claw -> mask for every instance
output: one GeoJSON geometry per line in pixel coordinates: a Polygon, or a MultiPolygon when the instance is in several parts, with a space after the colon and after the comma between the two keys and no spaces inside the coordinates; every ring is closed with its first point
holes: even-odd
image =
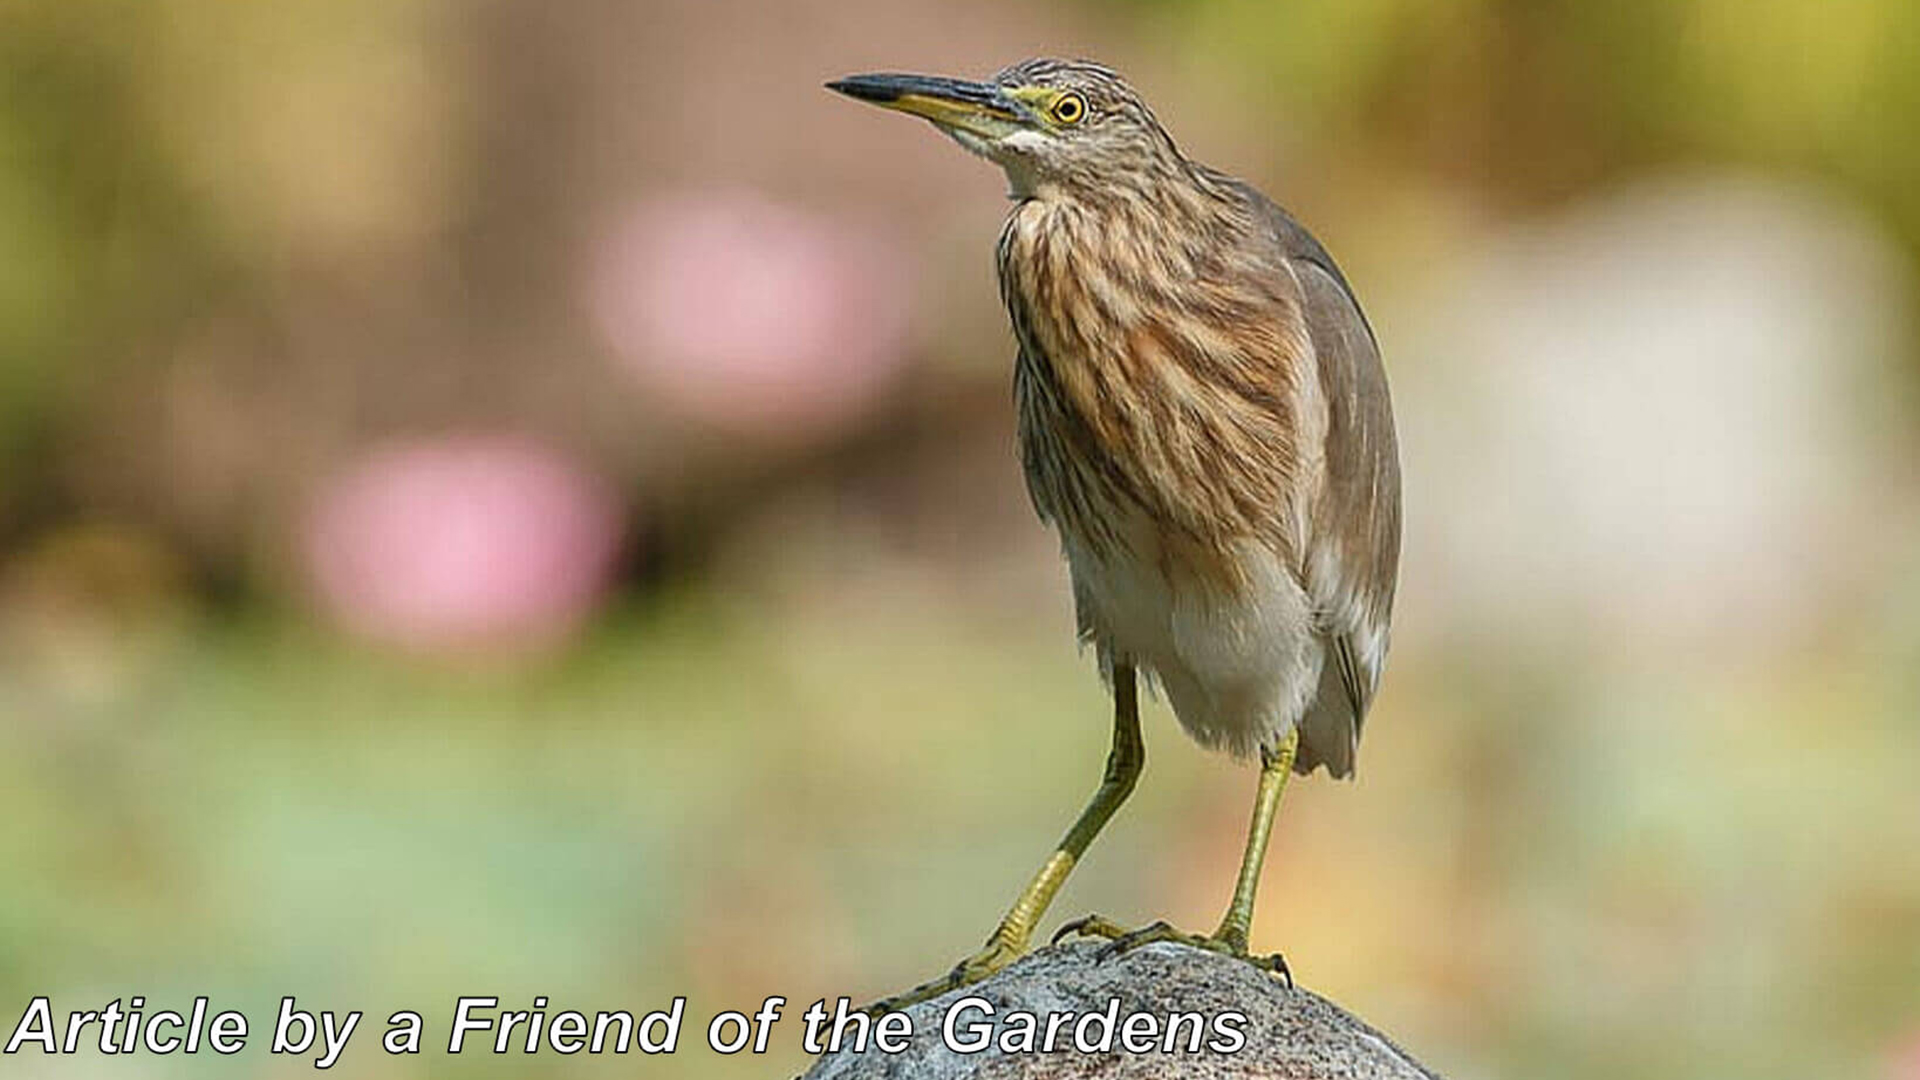
{"type": "Polygon", "coordinates": [[[1290,967],[1281,953],[1275,953],[1263,959],[1271,972],[1282,979],[1289,990],[1294,989],[1294,983],[1290,967]]]}

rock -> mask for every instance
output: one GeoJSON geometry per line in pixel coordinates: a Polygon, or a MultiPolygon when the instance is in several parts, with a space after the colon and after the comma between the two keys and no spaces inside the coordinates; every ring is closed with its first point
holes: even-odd
{"type": "MultiPolygon", "coordinates": [[[[1237,961],[1178,944],[1152,944],[1120,957],[1099,959],[1104,942],[1080,941],[1038,950],[992,978],[905,1010],[913,1022],[913,1039],[905,1051],[890,1055],[873,1048],[822,1055],[804,1080],[929,1080],[1112,1077],[1234,1078],[1440,1080],[1382,1034],[1328,1000],[1237,961]],[[1154,1049],[1137,1053],[1120,1048],[1126,1018],[1138,1014],[1153,1018],[1154,1049]],[[1190,1019],[1179,1024],[1172,1053],[1164,1045],[1175,1014],[1197,1014],[1202,1049],[1191,1053],[1186,1045],[1197,1024],[1190,1019]],[[1038,1016],[1033,1051],[1021,1046],[1019,1012],[1038,1016]],[[1041,1047],[1050,1014],[1073,1014],[1058,1025],[1053,1051],[1041,1047]],[[1112,1025],[1111,1050],[1099,1049],[1108,1023],[1089,1014],[1117,1015],[1121,1023],[1112,1025]],[[989,1042],[977,1052],[964,1053],[947,1044],[948,1034],[959,1045],[989,1042]],[[1093,1046],[1089,1053],[1075,1046],[1077,1025],[1093,1046]],[[1233,1049],[1235,1028],[1244,1035],[1244,1044],[1233,1049]],[[1244,1024],[1221,1018],[1234,1012],[1245,1017],[1244,1024]]],[[[1136,1036],[1142,1036],[1147,1022],[1135,1021],[1136,1036]]]]}

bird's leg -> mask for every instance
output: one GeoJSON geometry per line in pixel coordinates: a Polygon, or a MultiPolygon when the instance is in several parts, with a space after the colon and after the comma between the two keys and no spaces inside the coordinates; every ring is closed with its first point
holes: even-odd
{"type": "Polygon", "coordinates": [[[1262,750],[1262,769],[1246,846],[1232,900],[1219,927],[1209,937],[1183,932],[1162,921],[1131,931],[1095,914],[1063,925],[1053,940],[1075,934],[1110,938],[1108,954],[1120,954],[1151,942],[1169,941],[1182,943],[1249,961],[1291,980],[1284,958],[1277,954],[1262,958],[1249,956],[1248,942],[1257,889],[1275,816],[1298,750],[1298,729],[1291,729],[1276,748],[1262,750]]]}
{"type": "Polygon", "coordinates": [[[867,1012],[878,1013],[897,1010],[986,978],[1004,968],[1027,950],[1035,927],[1091,842],[1131,793],[1144,767],[1145,752],[1139,722],[1135,671],[1130,662],[1116,659],[1113,666],[1114,717],[1112,743],[1102,780],[1096,792],[1050,856],[1018,896],[980,951],[965,959],[946,975],[867,1007],[867,1012]]]}
{"type": "Polygon", "coordinates": [[[1262,751],[1262,769],[1245,849],[1232,901],[1214,937],[1229,944],[1239,956],[1246,954],[1257,891],[1275,817],[1297,753],[1299,735],[1297,727],[1292,727],[1276,749],[1262,751]]]}

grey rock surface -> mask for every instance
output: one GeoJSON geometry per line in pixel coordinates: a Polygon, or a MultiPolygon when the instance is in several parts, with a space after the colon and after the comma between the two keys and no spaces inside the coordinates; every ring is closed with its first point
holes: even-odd
{"type": "Polygon", "coordinates": [[[989,980],[906,1009],[914,1024],[910,1047],[897,1054],[843,1051],[821,1056],[804,1080],[915,1080],[1174,1077],[1199,1079],[1265,1077],[1289,1080],[1440,1080],[1379,1032],[1328,1000],[1237,961],[1181,945],[1155,943],[1120,957],[1099,958],[1104,942],[1081,941],[1038,950],[989,980]],[[1146,1035],[1148,1020],[1133,1021],[1137,1053],[1123,1049],[1121,1039],[1128,1016],[1152,1017],[1153,1036],[1146,1035]],[[1166,1036],[1175,1014],[1197,1014],[1204,1020],[1178,1022],[1173,1052],[1166,1051],[1166,1036]],[[1049,1016],[1066,1013],[1072,1018],[1057,1023],[1053,1050],[1043,1047],[1049,1016]],[[1245,1016],[1245,1023],[1223,1022],[1245,1034],[1240,1047],[1219,1018],[1231,1012],[1245,1016]],[[1100,1049],[1108,1024],[1088,1014],[1117,1015],[1109,1049],[1100,1049]],[[1038,1017],[1029,1051],[1021,1012],[1038,1017]],[[949,1038],[963,1046],[985,1042],[984,1048],[966,1054],[948,1045],[949,1038]],[[1201,1029],[1199,1051],[1187,1049],[1195,1028],[1201,1029]],[[1076,1028],[1083,1033],[1091,1049],[1075,1046],[1076,1028]]]}

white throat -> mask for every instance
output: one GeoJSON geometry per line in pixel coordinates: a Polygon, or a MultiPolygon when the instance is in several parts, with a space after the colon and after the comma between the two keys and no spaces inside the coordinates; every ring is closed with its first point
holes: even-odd
{"type": "Polygon", "coordinates": [[[1032,198],[1037,194],[1038,178],[1031,164],[1037,156],[1045,152],[1047,137],[1039,132],[1026,130],[1016,131],[998,140],[989,140],[965,129],[941,126],[941,130],[968,152],[995,162],[1003,168],[1009,181],[1009,197],[1016,200],[1032,198]]]}

